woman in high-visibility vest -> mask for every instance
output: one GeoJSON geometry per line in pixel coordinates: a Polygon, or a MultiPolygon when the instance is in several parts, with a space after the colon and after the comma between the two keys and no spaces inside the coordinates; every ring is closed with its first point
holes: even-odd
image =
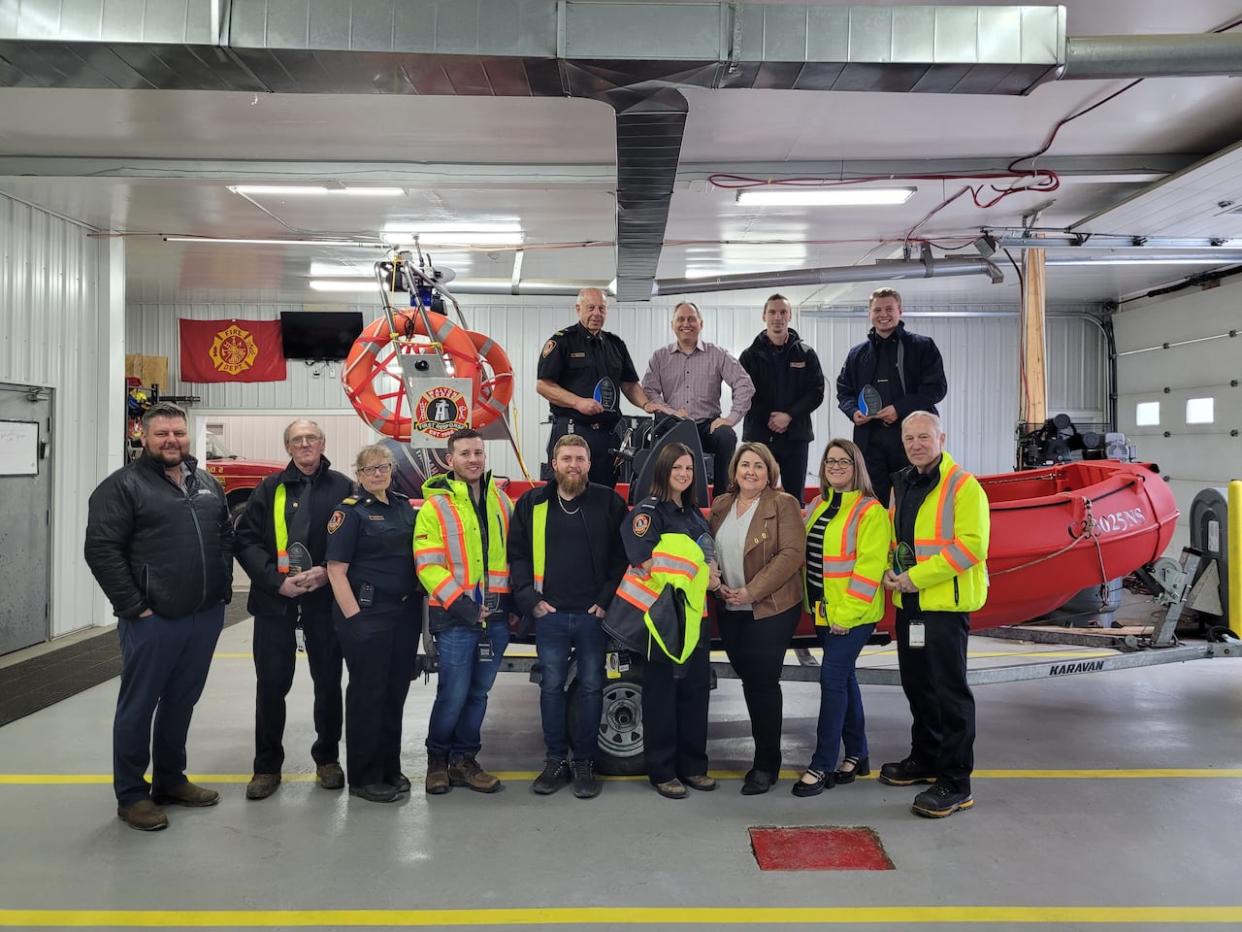
{"type": "Polygon", "coordinates": [[[687,786],[703,791],[715,789],[715,780],[709,776],[706,748],[710,680],[709,651],[710,631],[702,624],[706,590],[720,587],[719,571],[708,561],[702,546],[711,547],[708,523],[698,509],[694,455],[681,443],[669,443],[659,451],[653,472],[652,495],[638,504],[621,528],[629,566],[613,604],[642,606],[654,645],[647,653],[643,679],[642,706],[644,750],[649,780],[663,797],[678,799],[687,796],[687,786]],[[675,587],[684,598],[685,618],[679,646],[660,635],[649,611],[664,590],[675,587]]]}
{"type": "Polygon", "coordinates": [[[824,450],[819,469],[821,493],[807,508],[806,534],[805,606],[814,618],[824,649],[820,675],[821,695],[816,749],[807,769],[791,789],[794,796],[815,796],[836,784],[847,784],[870,773],[862,699],[855,671],[856,661],[883,614],[885,602],[881,583],[889,557],[893,529],[886,509],[875,498],[861,450],[850,440],[833,439],[824,450]],[[835,763],[843,743],[845,756],[839,766],[835,763]]]}

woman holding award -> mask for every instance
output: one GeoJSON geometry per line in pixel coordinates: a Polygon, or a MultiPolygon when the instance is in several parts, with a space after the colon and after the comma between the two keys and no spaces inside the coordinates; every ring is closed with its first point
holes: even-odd
{"type": "Polygon", "coordinates": [[[824,649],[820,676],[821,696],[816,749],[807,769],[792,787],[793,796],[815,796],[836,784],[846,784],[870,773],[862,699],[855,672],[856,660],[884,612],[884,598],[881,583],[889,558],[893,530],[886,510],[875,497],[860,449],[850,440],[834,439],[826,446],[819,468],[821,494],[807,507],[806,540],[805,607],[815,620],[824,649]],[[843,743],[845,757],[838,767],[836,758],[843,743]]]}

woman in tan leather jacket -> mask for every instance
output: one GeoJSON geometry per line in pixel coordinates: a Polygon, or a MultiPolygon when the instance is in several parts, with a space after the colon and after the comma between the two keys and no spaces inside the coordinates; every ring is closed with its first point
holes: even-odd
{"type": "Polygon", "coordinates": [[[784,657],[802,613],[801,571],[805,558],[805,535],[798,500],[780,489],[779,467],[765,444],[748,442],[738,446],[729,466],[729,491],[712,502],[710,525],[715,538],[722,583],[717,592],[717,626],[730,661],[742,682],[755,744],[754,760],[740,791],[745,795],[765,794],[777,781],[781,763],[780,744],[783,711],[780,675],[784,657]]]}

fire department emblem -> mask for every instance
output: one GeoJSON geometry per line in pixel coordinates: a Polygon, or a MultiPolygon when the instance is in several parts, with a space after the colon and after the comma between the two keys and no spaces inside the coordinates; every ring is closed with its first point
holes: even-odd
{"type": "Polygon", "coordinates": [[[210,359],[216,369],[230,375],[236,375],[252,367],[257,357],[259,349],[251,333],[232,323],[229,327],[216,333],[209,351],[210,359]]]}
{"type": "Polygon", "coordinates": [[[437,386],[422,393],[415,405],[412,428],[430,437],[441,440],[446,439],[455,432],[469,427],[467,403],[463,393],[449,386],[437,386]]]}

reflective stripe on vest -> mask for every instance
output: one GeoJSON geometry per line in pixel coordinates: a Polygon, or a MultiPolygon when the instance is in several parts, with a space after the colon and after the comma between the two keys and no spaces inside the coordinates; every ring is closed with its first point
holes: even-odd
{"type": "Polygon", "coordinates": [[[533,509],[532,532],[532,549],[534,588],[542,593],[546,564],[546,530],[548,507],[546,500],[536,504],[533,509]]]}
{"type": "Polygon", "coordinates": [[[277,557],[277,569],[279,574],[286,575],[290,573],[290,565],[288,551],[288,530],[285,514],[285,510],[287,495],[285,485],[281,482],[276,489],[273,507],[273,516],[277,557]]]}
{"type": "Polygon", "coordinates": [[[829,560],[827,546],[824,547],[823,578],[844,578],[852,574],[857,552],[857,543],[858,529],[865,510],[864,504],[876,500],[860,498],[854,504],[847,518],[842,532],[841,543],[838,555],[829,560]]]}
{"type": "Polygon", "coordinates": [[[980,561],[955,537],[955,510],[956,498],[966,481],[966,473],[955,463],[942,481],[937,507],[936,520],[932,538],[915,538],[914,546],[917,562],[923,562],[937,555],[943,555],[948,563],[960,574],[980,561]]]}
{"type": "MultiPolygon", "coordinates": [[[[468,557],[464,548],[464,530],[459,517],[446,496],[432,495],[425,502],[424,507],[432,506],[442,526],[444,546],[441,559],[447,561],[440,564],[447,566],[451,575],[444,580],[430,594],[432,598],[442,604],[449,604],[459,597],[467,594],[464,584],[469,581],[468,557]]],[[[429,552],[419,551],[416,555],[417,559],[427,562],[438,562],[433,551],[429,552]]]]}

